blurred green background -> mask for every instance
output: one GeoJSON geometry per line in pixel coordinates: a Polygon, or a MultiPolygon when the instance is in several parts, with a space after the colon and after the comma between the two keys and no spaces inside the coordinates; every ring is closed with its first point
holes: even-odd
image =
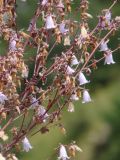
{"type": "MultiPolygon", "coordinates": [[[[93,71],[91,78],[91,83],[87,86],[90,90],[91,95],[94,102],[89,104],[81,104],[81,102],[75,102],[75,113],[68,113],[65,109],[62,121],[66,129],[67,133],[66,135],[61,134],[60,129],[56,127],[51,128],[50,132],[43,135],[39,134],[35,136],[29,137],[33,148],[29,153],[25,153],[21,152],[19,155],[20,160],[57,160],[57,155],[54,149],[59,145],[59,142],[66,144],[70,143],[74,139],[81,148],[82,148],[83,152],[78,154],[74,160],[120,160],[120,57],[119,53],[114,55],[114,59],[116,62],[116,64],[108,66],[102,64],[105,62],[101,62],[98,66],[100,66],[98,70],[93,71]]],[[[19,0],[17,2],[17,24],[20,29],[27,29],[30,19],[34,13],[36,6],[37,0],[27,0],[27,2],[22,2],[19,0]]],[[[94,17],[89,23],[92,28],[97,22],[97,17],[100,13],[100,10],[104,8],[108,8],[112,2],[112,0],[90,0],[90,7],[89,11],[94,17]]],[[[109,44],[110,48],[113,49],[120,43],[120,32],[117,32],[116,36],[112,37],[112,38],[109,44]]],[[[0,54],[4,55],[6,51],[6,43],[0,40],[0,54]]],[[[120,16],[120,3],[113,8],[113,16],[118,15],[120,16]]],[[[29,49],[26,52],[26,57],[30,57],[36,51],[29,49]]],[[[79,4],[79,0],[74,0],[73,8],[79,4]]]]}

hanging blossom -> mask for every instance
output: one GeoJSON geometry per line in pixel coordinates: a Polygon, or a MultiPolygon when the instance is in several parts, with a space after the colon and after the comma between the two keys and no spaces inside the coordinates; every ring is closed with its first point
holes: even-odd
{"type": "Polygon", "coordinates": [[[58,4],[56,5],[57,9],[61,12],[63,11],[65,7],[62,1],[63,0],[59,0],[58,4]]]}
{"type": "Polygon", "coordinates": [[[75,108],[74,110],[74,106],[72,102],[69,102],[69,104],[67,110],[69,112],[74,112],[75,108]]]}
{"type": "Polygon", "coordinates": [[[87,30],[83,24],[81,27],[81,37],[83,38],[87,38],[88,37],[88,33],[87,30]]]}
{"type": "Polygon", "coordinates": [[[5,157],[4,158],[0,152],[0,160],[6,160],[5,157]]]}
{"type": "Polygon", "coordinates": [[[54,21],[51,14],[47,15],[45,24],[45,28],[49,30],[49,29],[53,29],[56,28],[54,21]]]}
{"type": "Polygon", "coordinates": [[[46,122],[46,118],[48,118],[50,116],[47,113],[45,113],[46,112],[46,109],[43,106],[39,106],[38,110],[37,110],[37,114],[38,116],[43,118],[43,122],[46,122]],[[44,115],[44,116],[43,115],[44,115]],[[43,117],[42,116],[43,116],[43,117]]]}
{"type": "Polygon", "coordinates": [[[69,152],[72,157],[75,157],[77,151],[78,152],[83,152],[81,148],[75,144],[76,142],[75,141],[69,146],[68,150],[69,148],[69,152]]]}
{"type": "Polygon", "coordinates": [[[59,25],[59,29],[62,34],[63,34],[69,31],[70,30],[65,28],[66,25],[64,21],[59,25]]]}
{"type": "Polygon", "coordinates": [[[16,33],[12,32],[10,37],[9,46],[9,51],[16,51],[17,49],[16,45],[17,43],[18,38],[16,33]]]}
{"type": "Polygon", "coordinates": [[[1,92],[0,93],[0,103],[3,104],[4,104],[6,100],[8,100],[7,96],[5,95],[1,92]]]}
{"type": "Polygon", "coordinates": [[[88,91],[86,90],[84,90],[83,93],[83,99],[82,103],[86,103],[91,102],[91,98],[88,91]]]}
{"type": "Polygon", "coordinates": [[[31,149],[32,149],[32,147],[28,139],[27,138],[26,136],[22,141],[23,149],[26,153],[27,152],[31,149]]]}
{"type": "Polygon", "coordinates": [[[70,46],[70,36],[69,35],[65,35],[64,42],[64,46],[70,46]]]}
{"type": "Polygon", "coordinates": [[[39,106],[37,99],[35,97],[31,96],[30,103],[31,101],[31,108],[35,108],[35,107],[39,106]]]}
{"type": "Polygon", "coordinates": [[[105,60],[104,64],[109,64],[107,65],[114,64],[115,64],[115,61],[113,60],[113,56],[111,51],[110,50],[106,52],[108,53],[105,55],[105,60]]]}
{"type": "Polygon", "coordinates": [[[82,72],[79,73],[79,78],[78,78],[80,85],[81,85],[91,82],[87,80],[82,72]]]}
{"type": "Polygon", "coordinates": [[[72,93],[71,97],[70,98],[71,100],[75,100],[75,101],[79,100],[79,98],[76,93],[72,93]]]}
{"type": "Polygon", "coordinates": [[[42,0],[42,1],[41,5],[44,6],[48,3],[48,0],[42,0]]]}
{"type": "Polygon", "coordinates": [[[79,63],[75,55],[72,56],[71,65],[73,66],[74,65],[78,65],[79,63]]]}
{"type": "Polygon", "coordinates": [[[112,16],[110,11],[108,9],[105,14],[105,18],[108,23],[110,23],[111,19],[112,16]]]}
{"type": "Polygon", "coordinates": [[[65,145],[60,145],[59,155],[58,159],[62,160],[66,160],[71,158],[69,157],[68,157],[66,149],[64,146],[65,145]]]}
{"type": "Polygon", "coordinates": [[[71,75],[75,72],[74,69],[73,69],[69,66],[67,66],[66,73],[69,75],[71,75]]]}
{"type": "Polygon", "coordinates": [[[108,40],[106,41],[102,41],[102,43],[100,45],[100,51],[105,51],[109,50],[107,43],[110,41],[108,40]]]}

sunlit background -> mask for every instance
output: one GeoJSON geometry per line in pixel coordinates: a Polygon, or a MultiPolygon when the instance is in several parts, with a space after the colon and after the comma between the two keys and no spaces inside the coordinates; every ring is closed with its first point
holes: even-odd
{"type": "MultiPolygon", "coordinates": [[[[82,104],[81,101],[75,103],[75,112],[71,113],[67,112],[67,109],[64,109],[64,113],[62,119],[62,121],[67,132],[65,136],[62,134],[59,128],[55,127],[51,127],[50,131],[43,135],[40,133],[35,136],[29,136],[30,141],[33,147],[33,149],[28,153],[21,152],[19,155],[20,160],[57,160],[57,155],[55,149],[58,147],[59,143],[68,144],[73,140],[80,146],[83,152],[78,154],[74,160],[120,160],[120,52],[114,54],[114,59],[116,62],[116,64],[108,66],[109,65],[104,65],[104,60],[98,65],[99,69],[94,71],[91,76],[91,83],[87,85],[87,89],[89,87],[93,102],[89,104],[82,104]]],[[[18,28],[23,30],[28,27],[30,19],[34,13],[36,6],[37,0],[27,0],[27,2],[22,2],[19,0],[17,2],[17,12],[18,16],[17,21],[18,28]]],[[[112,4],[112,0],[90,0],[90,7],[89,12],[95,17],[89,21],[91,28],[93,28],[97,22],[97,17],[100,13],[100,9],[107,8],[112,4]]],[[[109,44],[109,48],[114,49],[120,42],[120,32],[117,32],[116,36],[112,38],[109,44]]],[[[6,43],[1,40],[0,43],[0,54],[4,55],[7,49],[6,47],[6,43]]],[[[118,15],[120,16],[120,3],[113,8],[113,16],[118,15]]],[[[28,59],[31,55],[35,56],[35,50],[27,49],[25,55],[28,59]]],[[[79,0],[73,0],[73,10],[79,4],[79,0]]]]}

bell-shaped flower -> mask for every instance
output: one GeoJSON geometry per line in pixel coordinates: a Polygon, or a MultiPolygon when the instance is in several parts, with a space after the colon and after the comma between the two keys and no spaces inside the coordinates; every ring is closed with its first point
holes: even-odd
{"type": "Polygon", "coordinates": [[[47,15],[45,24],[45,28],[48,29],[52,29],[56,28],[54,21],[51,14],[50,14],[48,15],[47,15]]]}
{"type": "Polygon", "coordinates": [[[108,9],[105,14],[105,17],[106,21],[110,22],[112,15],[111,17],[111,13],[108,9]]]}
{"type": "Polygon", "coordinates": [[[74,112],[74,106],[72,102],[69,102],[69,104],[67,110],[69,112],[74,112]]]}
{"type": "Polygon", "coordinates": [[[14,40],[10,40],[9,45],[9,51],[15,51],[17,49],[16,46],[16,40],[12,39],[14,40]]]}
{"type": "Polygon", "coordinates": [[[108,40],[106,41],[102,41],[100,45],[100,51],[105,51],[109,50],[107,43],[110,41],[108,40]]]}
{"type": "Polygon", "coordinates": [[[82,38],[87,38],[88,36],[87,30],[83,24],[81,27],[81,34],[82,38]]]}
{"type": "Polygon", "coordinates": [[[66,73],[69,75],[71,75],[75,72],[74,69],[73,69],[69,66],[67,66],[66,73]]]}
{"type": "Polygon", "coordinates": [[[41,5],[44,6],[48,3],[48,0],[42,0],[42,1],[41,5]]]}
{"type": "Polygon", "coordinates": [[[65,145],[60,145],[59,155],[58,159],[62,160],[66,160],[71,158],[69,157],[68,157],[66,149],[64,146],[65,145]]]}
{"type": "Polygon", "coordinates": [[[88,91],[86,90],[84,90],[83,93],[83,99],[82,103],[86,103],[91,102],[91,98],[88,91]]]}
{"type": "Polygon", "coordinates": [[[5,100],[8,100],[7,96],[5,95],[1,92],[0,93],[0,103],[3,104],[5,103],[5,100]]]}
{"type": "Polygon", "coordinates": [[[36,98],[32,96],[30,100],[31,104],[31,108],[35,108],[35,107],[39,106],[38,102],[36,98]]]}
{"type": "Polygon", "coordinates": [[[72,93],[71,97],[70,98],[70,99],[75,101],[79,100],[79,98],[76,93],[72,93]]]}
{"type": "Polygon", "coordinates": [[[78,78],[80,85],[82,85],[90,82],[90,80],[89,82],[81,71],[79,74],[79,78],[78,78]]]}
{"type": "Polygon", "coordinates": [[[108,51],[106,56],[105,54],[105,60],[104,64],[109,64],[107,65],[114,64],[115,64],[115,60],[114,62],[113,57],[111,50],[109,53],[108,51]]]}
{"type": "Polygon", "coordinates": [[[6,160],[5,156],[4,158],[3,156],[0,152],[0,160],[6,160]]]}
{"type": "Polygon", "coordinates": [[[66,35],[64,39],[64,46],[70,46],[70,36],[68,35],[66,35]]]}
{"type": "Polygon", "coordinates": [[[57,3],[57,8],[62,8],[60,9],[65,8],[63,3],[62,0],[59,0],[58,5],[57,3]]]}
{"type": "Polygon", "coordinates": [[[71,65],[73,66],[74,65],[78,65],[79,63],[75,55],[72,56],[71,65]]]}
{"type": "Polygon", "coordinates": [[[39,117],[41,117],[43,120],[43,122],[46,122],[46,118],[50,117],[49,116],[46,112],[46,110],[43,106],[39,106],[37,113],[39,117]]]}
{"type": "Polygon", "coordinates": [[[28,139],[27,138],[26,136],[22,141],[23,149],[26,153],[27,152],[31,149],[32,149],[32,147],[28,139]]]}
{"type": "Polygon", "coordinates": [[[27,66],[24,66],[22,70],[22,75],[20,75],[24,78],[28,78],[29,71],[27,66]]]}
{"type": "Polygon", "coordinates": [[[63,34],[69,31],[70,30],[65,28],[65,23],[63,22],[59,25],[59,29],[62,34],[63,34]]]}

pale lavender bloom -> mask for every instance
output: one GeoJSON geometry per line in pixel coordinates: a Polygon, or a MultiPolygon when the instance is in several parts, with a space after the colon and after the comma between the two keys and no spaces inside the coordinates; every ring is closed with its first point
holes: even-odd
{"type": "Polygon", "coordinates": [[[5,95],[1,92],[0,93],[0,103],[3,104],[5,103],[5,100],[8,100],[7,96],[5,95]]]}
{"type": "Polygon", "coordinates": [[[68,107],[67,111],[70,112],[74,112],[75,108],[74,110],[74,106],[72,102],[70,102],[68,106],[68,107]]]}
{"type": "Polygon", "coordinates": [[[79,97],[75,94],[77,93],[73,93],[70,98],[70,99],[75,101],[79,100],[79,97]]]}
{"type": "Polygon", "coordinates": [[[9,50],[11,51],[15,51],[17,49],[16,46],[16,40],[12,39],[11,41],[10,39],[9,46],[9,50]]]}
{"type": "Polygon", "coordinates": [[[37,99],[35,97],[31,97],[31,99],[30,99],[32,106],[31,104],[31,108],[35,108],[35,107],[39,106],[37,99]]]}
{"type": "Polygon", "coordinates": [[[109,64],[107,65],[114,64],[115,64],[115,61],[113,60],[113,56],[111,52],[107,53],[107,55],[105,56],[105,60],[104,64],[109,64]]]}
{"type": "Polygon", "coordinates": [[[66,160],[71,158],[69,157],[68,157],[66,149],[63,145],[60,145],[59,155],[58,159],[61,160],[66,160]]]}
{"type": "Polygon", "coordinates": [[[72,58],[71,65],[78,65],[79,63],[75,55],[73,55],[72,58]]]}
{"type": "Polygon", "coordinates": [[[45,28],[48,29],[52,29],[56,28],[56,27],[53,20],[51,13],[50,15],[47,15],[45,24],[45,28]]]}
{"type": "Polygon", "coordinates": [[[91,102],[91,98],[88,91],[86,90],[84,90],[83,93],[83,99],[82,103],[86,103],[91,102]]]}
{"type": "Polygon", "coordinates": [[[38,108],[38,113],[37,114],[38,114],[38,116],[42,117],[43,118],[43,122],[46,122],[46,118],[48,118],[50,116],[46,113],[46,109],[43,106],[39,106],[39,108],[38,108]],[[43,117],[42,116],[43,116],[43,117]]]}
{"type": "Polygon", "coordinates": [[[106,11],[105,16],[106,19],[109,23],[111,19],[111,13],[108,9],[108,11],[106,11]]]}
{"type": "Polygon", "coordinates": [[[57,8],[64,8],[64,5],[61,0],[60,0],[58,6],[57,4],[57,8]]]}
{"type": "Polygon", "coordinates": [[[60,32],[63,34],[69,31],[70,30],[65,28],[65,23],[63,21],[59,26],[60,32]]]}
{"type": "Polygon", "coordinates": [[[91,82],[87,80],[82,72],[80,72],[79,75],[79,80],[78,78],[80,85],[81,85],[91,82]]]}
{"type": "Polygon", "coordinates": [[[28,139],[27,138],[26,136],[22,141],[23,149],[23,150],[27,152],[31,149],[32,149],[32,147],[28,139]]]}
{"type": "Polygon", "coordinates": [[[27,66],[24,66],[23,70],[22,71],[22,75],[20,75],[24,78],[28,78],[29,71],[27,66]]]}
{"type": "Polygon", "coordinates": [[[42,0],[42,4],[41,2],[42,6],[45,6],[48,2],[48,0],[42,0]]]}
{"type": "Polygon", "coordinates": [[[69,75],[71,75],[75,72],[74,69],[73,69],[69,66],[67,66],[66,73],[69,75]]]}
{"type": "Polygon", "coordinates": [[[105,51],[109,50],[107,43],[109,42],[109,40],[105,41],[103,40],[101,44],[100,45],[100,51],[105,51]]]}

